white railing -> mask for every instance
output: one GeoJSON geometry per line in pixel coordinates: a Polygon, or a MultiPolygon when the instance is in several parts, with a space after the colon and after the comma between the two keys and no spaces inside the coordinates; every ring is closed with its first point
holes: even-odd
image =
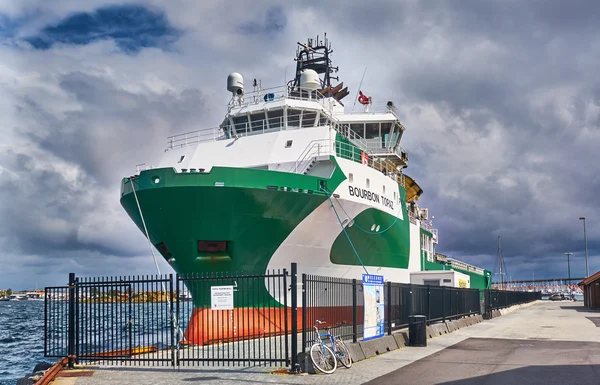
{"type": "Polygon", "coordinates": [[[203,129],[167,137],[167,148],[170,149],[187,146],[193,144],[214,141],[226,138],[225,134],[221,128],[222,127],[215,127],[211,128],[203,129]]]}
{"type": "Polygon", "coordinates": [[[480,275],[484,275],[484,269],[474,266],[458,260],[448,257],[447,260],[448,260],[447,264],[450,266],[464,271],[473,272],[480,275]]]}
{"type": "Polygon", "coordinates": [[[319,101],[325,98],[324,96],[317,91],[302,90],[300,91],[295,90],[291,92],[286,85],[259,89],[245,93],[242,98],[234,99],[230,103],[230,107],[242,107],[262,103],[268,103],[286,99],[304,100],[319,101]]]}
{"type": "Polygon", "coordinates": [[[335,155],[335,141],[327,139],[321,140],[314,140],[310,142],[300,155],[293,165],[289,170],[289,172],[300,173],[304,173],[309,166],[313,162],[320,156],[324,156],[335,155]]]}
{"type": "MultiPolygon", "coordinates": [[[[200,143],[253,135],[285,130],[284,117],[280,116],[248,122],[244,122],[236,124],[203,129],[167,137],[167,149],[177,148],[200,143]]],[[[287,123],[288,129],[314,127],[314,118],[301,120],[303,119],[299,116],[288,117],[287,123]]]]}

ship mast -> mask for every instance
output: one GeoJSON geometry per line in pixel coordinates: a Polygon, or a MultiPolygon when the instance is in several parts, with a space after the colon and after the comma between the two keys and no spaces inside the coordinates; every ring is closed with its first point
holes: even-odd
{"type": "Polygon", "coordinates": [[[505,264],[503,258],[501,244],[501,238],[502,237],[498,236],[498,263],[499,271],[498,275],[500,275],[500,290],[504,290],[504,277],[507,273],[505,264]]]}

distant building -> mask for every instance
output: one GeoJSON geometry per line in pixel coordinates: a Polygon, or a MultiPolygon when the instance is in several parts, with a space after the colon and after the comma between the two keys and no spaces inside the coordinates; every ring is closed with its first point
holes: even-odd
{"type": "Polygon", "coordinates": [[[577,284],[582,288],[584,295],[584,305],[592,309],[600,309],[600,271],[585,279],[577,284]]]}

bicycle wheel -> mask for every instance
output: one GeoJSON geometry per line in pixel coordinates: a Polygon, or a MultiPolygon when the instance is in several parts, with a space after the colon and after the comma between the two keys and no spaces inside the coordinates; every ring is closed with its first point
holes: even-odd
{"type": "Polygon", "coordinates": [[[311,360],[315,368],[324,373],[329,374],[333,373],[337,367],[337,361],[333,352],[330,348],[323,344],[319,343],[316,343],[311,346],[310,353],[311,360]]]}
{"type": "Polygon", "coordinates": [[[336,355],[341,363],[344,367],[349,368],[352,366],[353,361],[349,350],[346,345],[343,341],[338,339],[337,341],[336,339],[336,355]]]}

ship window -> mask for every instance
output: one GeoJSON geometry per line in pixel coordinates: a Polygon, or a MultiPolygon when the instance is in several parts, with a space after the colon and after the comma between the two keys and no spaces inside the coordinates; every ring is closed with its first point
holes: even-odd
{"type": "Polygon", "coordinates": [[[243,134],[247,133],[248,129],[248,117],[245,115],[241,116],[237,116],[233,118],[234,125],[235,131],[239,134],[243,134]]]}
{"type": "Polygon", "coordinates": [[[313,127],[315,122],[316,115],[316,111],[304,111],[302,118],[302,127],[313,127]]]}
{"type": "Polygon", "coordinates": [[[285,148],[290,148],[292,146],[293,142],[293,140],[288,140],[286,143],[285,148]]]}
{"type": "Polygon", "coordinates": [[[283,123],[283,110],[281,109],[276,109],[278,110],[273,110],[268,112],[268,123],[269,129],[280,129],[284,126],[283,123]]]}
{"type": "Polygon", "coordinates": [[[250,116],[251,126],[251,130],[254,131],[261,131],[267,129],[265,119],[265,114],[261,112],[262,113],[253,114],[250,116]]]}
{"type": "Polygon", "coordinates": [[[383,186],[383,194],[387,193],[386,192],[386,189],[384,184],[383,186]]]}
{"type": "Polygon", "coordinates": [[[365,133],[364,132],[364,123],[354,123],[350,125],[350,129],[362,138],[364,138],[365,133]]]}
{"type": "Polygon", "coordinates": [[[371,139],[380,138],[380,124],[378,123],[367,123],[366,125],[364,138],[367,139],[371,139]]]}
{"type": "Polygon", "coordinates": [[[349,182],[352,183],[353,183],[353,173],[349,173],[349,182]]]}
{"type": "Polygon", "coordinates": [[[179,160],[178,163],[183,163],[181,162],[185,159],[185,155],[182,155],[179,160]]]}
{"type": "Polygon", "coordinates": [[[296,127],[300,127],[301,110],[293,109],[288,109],[287,114],[288,126],[296,127]]]}
{"type": "Polygon", "coordinates": [[[370,188],[370,180],[368,177],[366,180],[366,187],[369,188],[370,188]]]}
{"type": "Polygon", "coordinates": [[[328,115],[321,114],[320,119],[320,125],[322,126],[329,125],[328,115]]]}

